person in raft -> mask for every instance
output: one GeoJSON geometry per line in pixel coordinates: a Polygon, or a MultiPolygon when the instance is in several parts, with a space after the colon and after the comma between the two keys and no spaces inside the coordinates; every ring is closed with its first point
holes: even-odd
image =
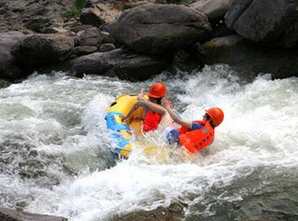
{"type": "Polygon", "coordinates": [[[214,129],[221,124],[224,118],[224,112],[218,107],[213,107],[209,109],[205,110],[206,112],[202,120],[188,121],[182,119],[177,116],[170,107],[166,101],[167,100],[162,99],[161,104],[163,105],[156,105],[155,103],[151,102],[144,98],[144,90],[143,88],[138,96],[139,102],[147,106],[152,110],[162,116],[159,126],[164,129],[164,133],[167,139],[170,144],[176,143],[180,146],[185,146],[186,149],[191,152],[196,152],[210,145],[213,141],[215,137],[214,135],[215,133],[214,129]],[[175,129],[173,126],[173,121],[178,124],[181,125],[180,129],[175,129]]]}
{"type": "MultiPolygon", "coordinates": [[[[123,116],[123,120],[127,119],[139,106],[145,106],[146,112],[145,110],[146,114],[144,117],[142,127],[143,132],[146,132],[156,130],[162,118],[163,117],[146,105],[140,105],[140,103],[137,103],[129,112],[126,116],[123,116]]],[[[166,95],[166,87],[162,82],[158,82],[153,84],[152,84],[147,94],[148,96],[148,101],[157,105],[161,105],[161,101],[166,95]]],[[[165,101],[169,104],[169,108],[172,108],[171,102],[167,100],[165,101]]]]}

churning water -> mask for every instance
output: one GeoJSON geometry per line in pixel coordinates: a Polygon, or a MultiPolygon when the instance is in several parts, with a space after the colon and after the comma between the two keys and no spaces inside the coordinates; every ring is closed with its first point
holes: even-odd
{"type": "MultiPolygon", "coordinates": [[[[180,202],[188,204],[185,213],[186,220],[234,220],[263,219],[265,214],[266,220],[297,220],[298,214],[298,78],[271,80],[270,75],[262,75],[250,81],[242,77],[228,66],[218,65],[204,68],[201,72],[167,77],[168,73],[142,83],[136,83],[95,76],[89,76],[79,79],[57,72],[50,75],[33,75],[23,82],[0,90],[0,206],[10,208],[20,208],[26,211],[67,217],[71,221],[107,221],[116,214],[120,216],[138,210],[153,210],[160,206],[168,207],[172,202],[180,202]],[[184,153],[183,157],[159,160],[146,157],[141,151],[135,150],[129,159],[115,164],[110,153],[113,141],[106,128],[104,117],[107,109],[117,96],[124,94],[137,94],[142,87],[148,88],[154,81],[164,81],[168,89],[168,97],[182,117],[189,120],[201,119],[205,109],[214,106],[221,107],[225,113],[225,120],[216,130],[216,141],[204,152],[194,155],[184,153]]],[[[151,142],[159,142],[158,137],[150,136],[151,142]]]]}

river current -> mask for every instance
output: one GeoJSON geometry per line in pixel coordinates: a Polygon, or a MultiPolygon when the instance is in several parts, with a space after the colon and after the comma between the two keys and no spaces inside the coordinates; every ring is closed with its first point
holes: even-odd
{"type": "MultiPolygon", "coordinates": [[[[294,77],[280,80],[272,80],[270,74],[261,74],[252,79],[242,77],[240,73],[225,65],[206,66],[202,71],[176,74],[165,73],[145,82],[136,83],[98,76],[73,77],[61,72],[54,72],[49,75],[34,74],[24,81],[0,90],[0,206],[32,212],[66,217],[71,221],[108,221],[116,214],[120,216],[139,210],[154,210],[160,206],[167,207],[174,202],[179,202],[185,205],[185,220],[216,220],[220,221],[241,220],[298,220],[298,79],[294,77]],[[113,140],[106,127],[104,118],[106,111],[115,98],[123,94],[137,94],[142,87],[147,88],[156,81],[163,81],[168,88],[168,98],[172,101],[174,108],[182,118],[190,120],[201,120],[205,109],[214,106],[221,107],[225,113],[225,120],[216,130],[216,139],[208,149],[197,154],[189,154],[180,149],[169,146],[164,147],[177,152],[174,156],[161,158],[149,157],[137,148],[129,159],[114,163],[110,151],[113,146],[113,140]]],[[[155,144],[164,142],[159,135],[154,133],[144,139],[155,144]]]]}

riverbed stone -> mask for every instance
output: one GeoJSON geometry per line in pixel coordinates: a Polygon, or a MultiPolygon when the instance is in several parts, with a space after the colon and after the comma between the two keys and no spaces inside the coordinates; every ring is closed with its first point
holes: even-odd
{"type": "Polygon", "coordinates": [[[260,42],[274,45],[278,44],[285,48],[293,48],[298,40],[298,36],[297,32],[298,26],[298,2],[296,1],[274,0],[276,1],[268,0],[234,0],[230,10],[225,14],[225,20],[227,27],[234,30],[244,38],[254,42],[260,42]]]}
{"type": "Polygon", "coordinates": [[[14,31],[4,33],[0,33],[0,79],[5,79],[11,81],[13,81],[27,76],[28,74],[28,70],[21,65],[17,60],[10,52],[12,47],[17,44],[17,43],[21,38],[25,36],[22,32],[14,31]]]}
{"type": "Polygon", "coordinates": [[[179,48],[185,48],[200,40],[207,35],[207,34],[211,29],[210,24],[206,15],[188,7],[180,5],[147,4],[147,5],[137,7],[124,11],[121,15],[119,19],[103,27],[103,29],[109,32],[120,44],[124,44],[128,49],[136,50],[134,51],[147,54],[161,54],[169,51],[173,51],[179,48]]]}
{"type": "Polygon", "coordinates": [[[82,24],[89,24],[98,27],[103,24],[112,22],[113,21],[119,17],[122,11],[122,8],[120,8],[106,2],[107,3],[101,3],[93,4],[88,8],[83,9],[83,11],[80,17],[80,20],[82,24]]]}
{"type": "Polygon", "coordinates": [[[222,19],[227,12],[230,8],[232,3],[232,0],[200,0],[193,3],[188,6],[190,7],[201,12],[205,13],[210,21],[218,20],[222,19]]]}
{"type": "Polygon", "coordinates": [[[98,27],[104,23],[104,22],[100,17],[100,13],[98,9],[96,8],[84,8],[80,16],[80,20],[82,24],[92,25],[93,26],[98,27]]]}
{"type": "Polygon", "coordinates": [[[84,55],[90,54],[95,52],[99,50],[98,49],[96,46],[78,46],[76,47],[75,47],[73,51],[75,55],[79,56],[84,55]]]}
{"type": "Polygon", "coordinates": [[[0,220],[7,221],[67,221],[68,219],[63,217],[53,216],[37,214],[19,211],[14,210],[5,208],[0,208],[0,220]]]}
{"type": "Polygon", "coordinates": [[[111,51],[116,49],[115,45],[111,43],[105,43],[101,45],[99,49],[100,52],[106,52],[111,51]]]}
{"type": "Polygon", "coordinates": [[[69,62],[67,64],[70,70],[74,72],[79,76],[83,76],[85,74],[104,75],[102,76],[118,77],[125,80],[138,81],[145,80],[157,74],[159,74],[169,66],[169,61],[158,56],[150,56],[139,54],[125,50],[121,49],[117,49],[110,52],[99,52],[73,59],[69,62]]]}
{"type": "Polygon", "coordinates": [[[296,49],[288,50],[282,48],[262,47],[261,48],[258,44],[248,41],[237,35],[232,35],[223,37],[215,38],[203,44],[203,48],[206,53],[205,60],[206,64],[210,65],[217,64],[227,64],[237,69],[242,73],[245,69],[246,74],[251,75],[252,78],[255,75],[268,73],[272,74],[272,78],[286,78],[294,76],[298,76],[298,60],[297,53],[296,49]]]}
{"type": "Polygon", "coordinates": [[[81,31],[77,33],[78,37],[77,36],[78,44],[81,46],[94,46],[98,47],[101,45],[103,38],[100,33],[100,32],[99,28],[93,27],[81,31]]]}
{"type": "Polygon", "coordinates": [[[124,215],[116,215],[109,220],[114,221],[180,221],[184,220],[184,209],[186,205],[179,203],[174,202],[168,207],[164,207],[160,206],[157,208],[151,211],[145,211],[141,210],[132,212],[124,215]]]}
{"type": "Polygon", "coordinates": [[[17,44],[12,47],[11,52],[22,64],[29,66],[39,66],[45,64],[53,63],[62,61],[67,59],[71,57],[73,49],[75,45],[73,37],[61,34],[34,34],[32,35],[26,36],[20,40],[19,40],[17,44]]]}

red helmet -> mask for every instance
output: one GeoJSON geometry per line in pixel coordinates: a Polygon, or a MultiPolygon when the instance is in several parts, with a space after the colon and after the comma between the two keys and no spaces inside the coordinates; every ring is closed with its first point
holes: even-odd
{"type": "Polygon", "coordinates": [[[224,118],[224,113],[220,108],[216,107],[213,107],[207,110],[205,110],[206,112],[210,117],[215,126],[219,126],[222,122],[224,118]]]}
{"type": "Polygon", "coordinates": [[[166,95],[166,89],[165,85],[161,82],[156,82],[158,83],[154,83],[150,88],[147,94],[149,97],[158,98],[165,97],[166,95]]]}

